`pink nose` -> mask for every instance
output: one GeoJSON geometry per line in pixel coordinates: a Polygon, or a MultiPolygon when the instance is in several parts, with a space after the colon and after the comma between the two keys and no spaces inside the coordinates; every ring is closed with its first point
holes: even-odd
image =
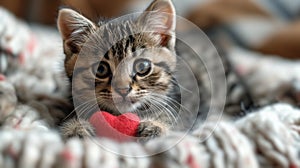
{"type": "Polygon", "coordinates": [[[132,89],[129,85],[128,87],[120,88],[115,88],[115,91],[123,97],[127,96],[131,90],[132,89]]]}

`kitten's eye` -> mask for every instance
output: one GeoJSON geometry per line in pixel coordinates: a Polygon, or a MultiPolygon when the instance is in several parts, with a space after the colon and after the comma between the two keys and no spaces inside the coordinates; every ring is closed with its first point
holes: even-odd
{"type": "Polygon", "coordinates": [[[139,59],[135,61],[134,64],[134,70],[137,74],[138,75],[142,77],[148,75],[150,72],[152,67],[151,66],[151,62],[149,60],[145,59],[139,59]]]}
{"type": "Polygon", "coordinates": [[[111,73],[110,68],[108,63],[104,62],[100,62],[99,66],[98,67],[96,75],[98,78],[103,78],[101,79],[105,78],[109,77],[109,76],[111,73]]]}

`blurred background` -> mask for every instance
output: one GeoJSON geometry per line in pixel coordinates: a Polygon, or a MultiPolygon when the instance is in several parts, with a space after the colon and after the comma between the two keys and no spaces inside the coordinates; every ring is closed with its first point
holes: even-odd
{"type": "MultiPolygon", "coordinates": [[[[121,15],[126,10],[130,9],[139,8],[148,4],[152,1],[150,0],[83,0],[23,0],[0,0],[0,5],[6,8],[12,12],[17,16],[29,22],[36,22],[50,25],[54,25],[56,20],[55,21],[59,7],[67,6],[79,11],[90,18],[96,20],[99,16],[104,17],[113,17],[121,15]]],[[[179,0],[175,0],[176,5],[180,14],[182,14],[184,10],[189,8],[192,5],[196,4],[200,0],[184,0],[186,1],[179,0]]]]}
{"type": "MultiPolygon", "coordinates": [[[[219,32],[238,45],[243,47],[267,54],[272,54],[290,58],[299,58],[300,48],[300,24],[299,20],[300,8],[300,0],[216,0],[212,1],[208,0],[173,0],[178,14],[187,18],[209,33],[217,34],[219,37],[219,32]]],[[[57,14],[59,7],[66,6],[76,9],[92,20],[96,21],[100,17],[114,17],[144,8],[152,1],[150,0],[61,0],[0,0],[0,5],[6,8],[17,16],[30,23],[37,23],[55,26],[57,14]]]]}

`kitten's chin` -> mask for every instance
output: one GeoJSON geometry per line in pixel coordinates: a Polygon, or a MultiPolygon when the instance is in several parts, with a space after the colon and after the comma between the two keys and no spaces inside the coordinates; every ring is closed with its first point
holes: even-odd
{"type": "Polygon", "coordinates": [[[113,102],[111,103],[106,105],[106,106],[105,110],[109,112],[110,113],[117,115],[129,112],[133,112],[137,111],[137,109],[141,106],[139,102],[132,103],[130,102],[125,102],[119,103],[113,102]]]}

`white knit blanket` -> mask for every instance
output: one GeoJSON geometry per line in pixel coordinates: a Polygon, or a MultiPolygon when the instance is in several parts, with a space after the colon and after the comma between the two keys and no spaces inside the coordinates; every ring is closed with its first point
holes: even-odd
{"type": "MultiPolygon", "coordinates": [[[[0,167],[7,168],[29,168],[33,167],[50,168],[75,168],[86,167],[90,168],[103,167],[137,168],[156,167],[170,167],[211,168],[233,167],[240,168],[274,167],[283,168],[296,168],[300,167],[300,159],[299,155],[300,149],[300,110],[294,108],[285,104],[275,104],[248,115],[246,117],[235,122],[219,121],[211,121],[201,127],[190,135],[174,132],[167,136],[152,140],[143,145],[134,142],[120,143],[107,139],[88,139],[84,140],[76,139],[71,139],[64,143],[58,133],[46,128],[43,123],[32,119],[23,118],[22,128],[17,129],[11,125],[8,125],[0,131],[0,167]],[[208,137],[204,141],[202,137],[208,137]]],[[[34,111],[29,112],[34,116],[34,111]]]]}
{"type": "Polygon", "coordinates": [[[39,32],[30,28],[25,24],[17,20],[6,11],[0,8],[0,46],[19,61],[18,65],[13,64],[14,60],[1,56],[1,72],[10,74],[12,67],[21,71],[18,75],[7,76],[6,80],[0,79],[0,89],[5,96],[0,97],[0,102],[6,105],[1,104],[0,119],[1,124],[0,131],[0,168],[78,168],[82,167],[87,168],[105,167],[109,168],[118,167],[124,168],[163,167],[174,168],[178,167],[203,168],[242,168],[272,167],[285,168],[300,168],[300,110],[286,104],[274,104],[252,113],[243,118],[236,121],[216,120],[209,121],[188,135],[181,132],[173,132],[166,136],[152,140],[143,145],[135,142],[120,143],[107,139],[71,139],[65,142],[61,138],[58,132],[52,130],[38,114],[36,110],[29,105],[16,102],[15,95],[19,88],[26,88],[35,93],[51,94],[60,83],[56,79],[55,74],[60,74],[54,62],[61,61],[61,54],[56,52],[61,43],[58,35],[54,32],[47,32],[47,37],[39,36],[39,32]],[[53,55],[46,60],[39,56],[53,55]],[[42,72],[45,76],[37,76],[42,72]],[[32,72],[35,68],[39,72],[32,72]]]}

